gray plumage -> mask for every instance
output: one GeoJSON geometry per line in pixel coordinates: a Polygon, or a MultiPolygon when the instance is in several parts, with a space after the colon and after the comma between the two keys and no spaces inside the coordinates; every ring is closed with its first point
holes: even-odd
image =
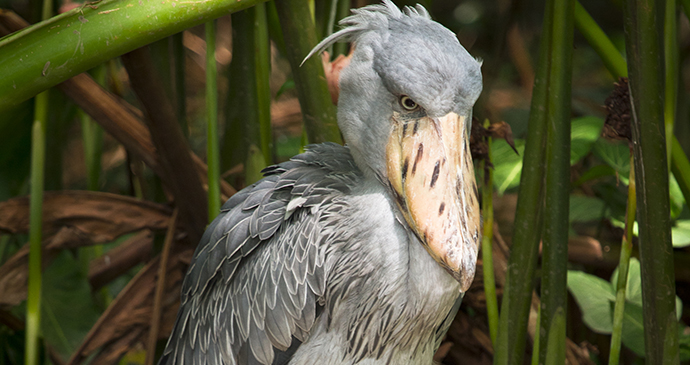
{"type": "Polygon", "coordinates": [[[404,14],[387,0],[383,4],[361,8],[340,23],[347,26],[320,43],[312,54],[341,39],[354,40],[357,47],[350,65],[342,72],[338,119],[349,148],[329,143],[314,146],[289,161],[266,169],[264,179],[237,193],[223,205],[221,213],[206,230],[183,283],[179,315],[160,364],[210,365],[231,364],[429,364],[453,318],[462,298],[459,283],[430,256],[401,213],[387,181],[385,150],[390,131],[389,120],[401,108],[397,101],[402,93],[413,98],[430,118],[454,111],[468,116],[481,88],[480,64],[465,51],[451,32],[431,20],[423,7],[407,8],[404,14]]]}

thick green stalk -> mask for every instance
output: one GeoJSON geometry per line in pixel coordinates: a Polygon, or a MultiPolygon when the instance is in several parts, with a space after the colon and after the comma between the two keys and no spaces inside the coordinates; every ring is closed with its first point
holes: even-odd
{"type": "Polygon", "coordinates": [[[625,61],[620,53],[604,32],[578,1],[575,1],[575,7],[574,18],[576,27],[600,56],[605,65],[616,81],[620,77],[627,77],[627,66],[625,61]]]}
{"type": "Polygon", "coordinates": [[[540,46],[539,66],[536,72],[528,125],[528,133],[523,160],[523,171],[521,178],[514,225],[513,242],[506,275],[506,284],[502,301],[498,335],[495,349],[494,364],[521,364],[524,356],[528,318],[531,303],[534,274],[542,225],[545,148],[548,71],[550,67],[553,2],[546,2],[544,20],[540,46]]]}
{"type": "Polygon", "coordinates": [[[549,365],[566,364],[565,358],[566,348],[565,334],[566,330],[565,308],[559,307],[553,316],[548,329],[548,344],[545,353],[546,353],[544,363],[549,365]]]}
{"type": "Polygon", "coordinates": [[[46,131],[46,123],[48,116],[49,104],[49,91],[45,91],[35,97],[35,114],[32,135],[30,205],[30,225],[29,238],[30,246],[26,328],[25,365],[38,365],[39,350],[38,346],[40,333],[40,319],[42,275],[42,206],[44,183],[46,131]]]}
{"type": "Polygon", "coordinates": [[[37,24],[0,40],[0,69],[3,73],[0,83],[0,111],[12,107],[44,90],[110,59],[209,20],[255,5],[263,0],[221,0],[201,2],[118,0],[105,0],[95,3],[90,3],[37,24]]]}
{"type": "Polygon", "coordinates": [[[310,142],[317,143],[328,141],[341,143],[341,138],[337,123],[335,107],[332,103],[326,82],[322,65],[319,57],[312,57],[307,60],[303,59],[317,43],[315,29],[310,12],[308,0],[282,0],[275,3],[277,9],[286,46],[287,56],[291,66],[299,98],[306,131],[310,142]]]}
{"type": "Polygon", "coordinates": [[[678,37],[678,28],[677,24],[678,18],[676,0],[666,0],[666,4],[664,16],[664,46],[665,78],[664,119],[666,143],[667,159],[668,163],[671,164],[672,138],[674,134],[674,124],[676,115],[678,94],[678,81],[680,77],[679,68],[678,37]]]}
{"type": "MultiPolygon", "coordinates": [[[[338,7],[336,13],[336,21],[340,21],[342,19],[346,17],[350,14],[350,1],[346,0],[338,0],[338,7]]],[[[349,44],[344,42],[338,42],[333,45],[332,54],[331,53],[332,58],[336,58],[339,55],[347,55],[349,48],[349,44]]]]}
{"type": "Polygon", "coordinates": [[[665,137],[663,120],[664,116],[663,69],[658,66],[663,64],[662,36],[663,14],[662,4],[653,0],[627,0],[625,8],[625,25],[628,68],[632,106],[632,129],[636,176],[641,270],[646,359],[651,364],[678,364],[679,360],[677,321],[675,315],[675,283],[669,212],[669,195],[665,137]]]}
{"type": "Polygon", "coordinates": [[[616,284],[616,299],[613,320],[609,359],[609,365],[619,365],[623,322],[626,294],[626,290],[630,258],[632,251],[633,229],[635,218],[635,213],[637,208],[634,161],[631,153],[628,193],[628,199],[626,211],[625,232],[622,240],[620,257],[619,262],[619,273],[618,280],[616,284]]]}
{"type": "MultiPolygon", "coordinates": [[[[42,223],[46,141],[46,127],[50,105],[50,89],[36,95],[34,107],[34,119],[32,131],[31,154],[29,239],[30,248],[29,259],[29,271],[27,295],[26,314],[25,350],[24,359],[25,365],[37,365],[39,360],[39,342],[41,322],[42,263],[42,223]]],[[[42,13],[42,18],[47,20],[52,14],[52,0],[43,0],[42,13]]]]}
{"type": "MultiPolygon", "coordinates": [[[[487,159],[483,162],[484,182],[482,192],[483,233],[482,240],[482,251],[483,277],[487,311],[489,330],[492,343],[495,345],[497,337],[499,317],[494,272],[492,248],[493,238],[494,215],[493,206],[493,167],[490,166],[491,160],[491,148],[492,138],[487,136],[487,159]]],[[[490,125],[488,118],[484,123],[484,128],[490,125]]]]}
{"type": "Polygon", "coordinates": [[[257,6],[232,15],[233,39],[233,59],[229,69],[229,82],[228,103],[226,128],[223,147],[223,169],[227,170],[240,163],[245,165],[245,184],[253,183],[255,178],[261,176],[260,172],[268,163],[272,162],[272,135],[270,121],[270,106],[271,98],[269,82],[270,72],[270,53],[265,6],[257,6]],[[259,154],[254,150],[250,146],[257,147],[259,154]]]}
{"type": "Polygon", "coordinates": [[[216,45],[216,31],[214,21],[210,21],[205,24],[206,54],[206,109],[207,131],[208,199],[208,206],[209,212],[208,216],[209,222],[212,222],[220,211],[221,202],[220,195],[220,164],[219,160],[220,156],[219,148],[218,125],[218,118],[217,114],[218,108],[217,69],[215,53],[216,45]]]}
{"type": "Polygon", "coordinates": [[[256,99],[257,97],[260,147],[264,160],[264,164],[271,164],[273,154],[272,131],[270,109],[271,100],[270,83],[271,66],[270,61],[270,44],[268,32],[268,24],[265,4],[258,4],[252,8],[255,14],[254,30],[255,67],[256,99]]]}
{"type": "Polygon", "coordinates": [[[565,347],[557,346],[552,342],[565,343],[565,320],[560,326],[555,321],[558,316],[564,316],[567,302],[567,261],[569,225],[571,106],[572,56],[574,30],[573,25],[573,16],[574,0],[554,0],[552,25],[551,54],[547,100],[546,177],[542,263],[541,307],[542,313],[538,334],[541,338],[540,363],[547,363],[547,353],[559,359],[556,363],[565,363],[565,347]]]}

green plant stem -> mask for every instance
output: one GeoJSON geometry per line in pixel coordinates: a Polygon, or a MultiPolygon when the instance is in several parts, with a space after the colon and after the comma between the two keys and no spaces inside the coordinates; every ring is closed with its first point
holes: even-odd
{"type": "Polygon", "coordinates": [[[303,59],[317,43],[314,24],[307,0],[282,0],[275,2],[286,46],[287,56],[291,66],[301,106],[305,127],[310,143],[317,143],[330,141],[338,143],[342,142],[336,119],[335,107],[331,101],[320,57],[312,57],[307,60],[303,59]]]}
{"type": "Polygon", "coordinates": [[[566,327],[565,308],[563,307],[558,307],[553,316],[548,329],[548,343],[546,347],[544,364],[565,364],[566,343],[565,338],[566,327]]]}
{"type": "MultiPolygon", "coordinates": [[[[336,14],[336,20],[339,21],[349,15],[350,11],[350,1],[346,0],[338,0],[338,6],[336,14]]],[[[336,42],[333,46],[332,52],[331,54],[332,58],[336,58],[339,55],[347,55],[349,48],[349,44],[344,42],[336,42]]]]}
{"type": "Polygon", "coordinates": [[[216,31],[214,21],[210,21],[205,24],[206,54],[206,109],[207,131],[208,199],[208,206],[209,212],[208,216],[209,222],[212,222],[220,211],[221,204],[219,178],[220,180],[220,159],[218,129],[218,119],[217,115],[218,105],[217,76],[217,68],[215,54],[216,44],[216,31]]]}
{"type": "Polygon", "coordinates": [[[50,97],[48,90],[36,96],[35,103],[35,115],[32,133],[31,176],[30,199],[30,221],[29,240],[30,244],[29,263],[29,270],[26,323],[25,365],[37,365],[39,354],[40,319],[42,275],[42,206],[44,182],[46,131],[46,124],[49,108],[48,101],[50,97]]]}
{"type": "Polygon", "coordinates": [[[233,58],[229,68],[229,76],[230,84],[228,94],[226,128],[223,147],[223,169],[227,170],[240,163],[245,165],[245,183],[250,184],[262,176],[261,171],[267,164],[272,162],[272,136],[270,114],[271,95],[270,90],[270,54],[266,11],[264,6],[256,6],[232,15],[232,28],[234,34],[239,34],[243,36],[233,38],[233,58]]]}
{"type": "MultiPolygon", "coordinates": [[[[688,159],[684,151],[680,146],[674,135],[671,140],[667,140],[671,150],[671,169],[683,192],[686,201],[690,201],[690,163],[687,163],[688,159]],[[682,165],[684,168],[677,168],[682,165]],[[678,144],[677,149],[674,144],[678,144]],[[673,164],[676,164],[676,168],[674,168],[673,164]]],[[[598,52],[599,55],[606,64],[622,65],[609,70],[615,70],[614,76],[627,77],[627,64],[620,53],[616,52],[598,52]]],[[[602,30],[601,36],[593,38],[585,37],[596,50],[602,47],[594,43],[598,42],[610,44],[614,50],[613,43],[604,35],[602,30]]],[[[690,8],[690,0],[680,0],[687,15],[690,8]]],[[[577,22],[578,16],[582,17],[582,14],[578,15],[579,10],[576,7],[575,17],[578,28],[584,35],[585,29],[577,22]]],[[[591,19],[591,23],[586,23],[586,30],[590,30],[595,28],[600,29],[596,23],[591,19]]],[[[671,134],[667,127],[666,132],[667,139],[671,134]]],[[[677,102],[671,104],[673,109],[677,107],[677,102]]],[[[664,108],[666,117],[666,111],[672,108],[664,108]]],[[[667,72],[667,78],[672,76],[667,72]]],[[[677,85],[673,90],[678,91],[677,85]]],[[[674,43],[676,48],[677,53],[677,43],[674,43]]],[[[677,100],[677,93],[675,97],[677,100]]]]}
{"type": "Polygon", "coordinates": [[[616,80],[620,77],[627,77],[627,66],[625,61],[621,54],[599,26],[578,1],[576,1],[574,14],[575,24],[577,28],[589,43],[600,56],[606,67],[616,80]]]}
{"type": "Polygon", "coordinates": [[[506,274],[506,283],[502,300],[498,334],[495,348],[494,365],[521,364],[524,356],[529,311],[531,303],[534,275],[542,226],[542,218],[545,150],[548,71],[550,67],[553,3],[546,1],[544,20],[539,53],[539,65],[536,72],[528,125],[528,134],[526,142],[516,211],[512,246],[506,274]]]}
{"type": "MultiPolygon", "coordinates": [[[[493,238],[494,215],[493,206],[493,167],[490,166],[491,160],[491,148],[492,138],[487,136],[487,159],[483,162],[484,182],[482,192],[483,233],[482,240],[482,250],[483,278],[488,320],[489,330],[492,343],[496,344],[499,317],[494,272],[492,248],[493,238]]],[[[484,122],[484,127],[488,127],[490,123],[488,119],[484,122]]]]}
{"type": "Polygon", "coordinates": [[[273,150],[271,118],[270,111],[271,98],[270,83],[271,66],[270,59],[270,45],[268,31],[268,24],[265,3],[255,5],[252,9],[255,15],[254,30],[255,70],[256,96],[258,108],[259,139],[260,147],[264,160],[264,166],[272,163],[273,150]]]}
{"type": "Polygon", "coordinates": [[[635,214],[637,207],[634,162],[633,156],[631,153],[628,193],[628,198],[626,211],[625,232],[622,240],[619,264],[619,273],[618,280],[616,284],[616,299],[614,311],[609,359],[609,365],[619,365],[623,322],[626,295],[626,291],[629,263],[632,251],[633,229],[635,218],[635,214]]]}
{"type": "Polygon", "coordinates": [[[675,286],[669,210],[669,193],[664,126],[663,69],[659,65],[663,64],[662,35],[663,3],[652,0],[628,0],[625,7],[624,18],[632,110],[632,131],[635,162],[638,207],[639,241],[645,338],[646,362],[654,364],[677,364],[679,360],[678,334],[675,310],[675,286]]]}
{"type": "Polygon", "coordinates": [[[108,60],[196,25],[253,6],[263,0],[221,0],[201,2],[170,2],[127,0],[104,0],[99,2],[87,4],[37,24],[0,40],[0,69],[3,73],[0,83],[0,111],[10,108],[46,89],[108,60]]]}
{"type": "Polygon", "coordinates": [[[670,168],[672,147],[672,139],[674,132],[674,126],[677,108],[679,71],[678,34],[678,28],[677,24],[678,18],[676,0],[666,0],[666,5],[664,15],[664,46],[665,78],[664,117],[665,132],[667,159],[670,168]]]}
{"type": "MultiPolygon", "coordinates": [[[[32,130],[31,155],[29,244],[30,245],[29,260],[29,271],[27,295],[25,344],[24,365],[37,365],[39,361],[39,344],[41,321],[42,264],[42,226],[45,162],[47,120],[50,107],[50,89],[36,95],[34,107],[34,120],[32,130]]],[[[48,19],[52,14],[52,0],[43,0],[42,19],[48,19]]]]}
{"type": "Polygon", "coordinates": [[[542,311],[538,334],[541,338],[540,363],[558,364],[565,363],[565,347],[555,343],[565,343],[565,321],[557,322],[556,318],[565,314],[567,302],[567,274],[569,218],[570,169],[572,52],[573,46],[573,12],[574,0],[555,0],[554,5],[552,25],[551,54],[547,100],[546,175],[542,261],[541,305],[542,311]],[[550,359],[556,362],[546,362],[550,359]]]}

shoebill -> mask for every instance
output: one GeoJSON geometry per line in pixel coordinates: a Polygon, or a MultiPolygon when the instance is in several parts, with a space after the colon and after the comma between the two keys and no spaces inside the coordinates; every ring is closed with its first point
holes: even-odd
{"type": "Polygon", "coordinates": [[[308,57],[343,39],[355,42],[351,63],[341,72],[337,120],[347,146],[328,143],[310,146],[306,152],[265,170],[265,178],[232,196],[223,206],[221,214],[209,226],[198,247],[183,284],[179,314],[160,364],[369,364],[430,364],[474,276],[481,222],[468,138],[472,108],[482,89],[481,64],[466,51],[452,32],[432,20],[421,5],[400,11],[391,1],[358,9],[340,23],[344,27],[318,44],[308,57]]]}

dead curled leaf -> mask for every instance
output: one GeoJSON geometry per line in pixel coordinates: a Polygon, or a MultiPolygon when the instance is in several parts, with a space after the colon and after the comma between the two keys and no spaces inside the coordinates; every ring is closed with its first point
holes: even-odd
{"type": "MultiPolygon", "coordinates": [[[[124,234],[140,231],[144,229],[161,230],[166,228],[172,210],[163,205],[142,201],[129,197],[106,193],[78,191],[66,191],[64,192],[45,192],[43,208],[43,230],[45,238],[43,242],[43,263],[45,268],[60,250],[80,247],[100,243],[110,242],[124,234]]],[[[26,298],[29,247],[26,245],[0,266],[0,308],[10,307],[18,304],[26,298]]],[[[29,197],[19,197],[0,203],[0,231],[14,234],[27,232],[29,227],[29,197]]]]}
{"type": "MultiPolygon", "coordinates": [[[[102,243],[109,242],[124,234],[139,231],[143,229],[162,230],[166,228],[172,210],[166,206],[159,204],[140,200],[130,197],[107,193],[82,191],[64,191],[60,192],[45,192],[43,206],[43,231],[45,236],[50,236],[58,232],[61,227],[69,226],[74,227],[87,234],[94,243],[102,243]]],[[[13,234],[29,232],[29,197],[18,197],[0,203],[0,231],[13,234]]]]}
{"type": "MultiPolygon", "coordinates": [[[[160,255],[146,265],[128,284],[106,310],[92,328],[67,364],[79,364],[87,357],[95,353],[91,363],[96,364],[114,364],[130,349],[137,343],[146,343],[152,313],[154,292],[156,287],[160,255]]],[[[158,335],[159,339],[166,338],[171,331],[175,320],[179,305],[179,295],[184,274],[193,254],[193,249],[183,249],[175,252],[171,255],[166,272],[166,286],[162,300],[163,306],[161,324],[158,335]]]]}
{"type": "Polygon", "coordinates": [[[486,128],[475,118],[473,118],[470,136],[470,149],[472,154],[472,158],[476,160],[486,160],[488,157],[488,145],[486,141],[487,137],[504,139],[517,155],[518,152],[515,146],[510,125],[503,121],[490,124],[488,128],[486,128]]]}

